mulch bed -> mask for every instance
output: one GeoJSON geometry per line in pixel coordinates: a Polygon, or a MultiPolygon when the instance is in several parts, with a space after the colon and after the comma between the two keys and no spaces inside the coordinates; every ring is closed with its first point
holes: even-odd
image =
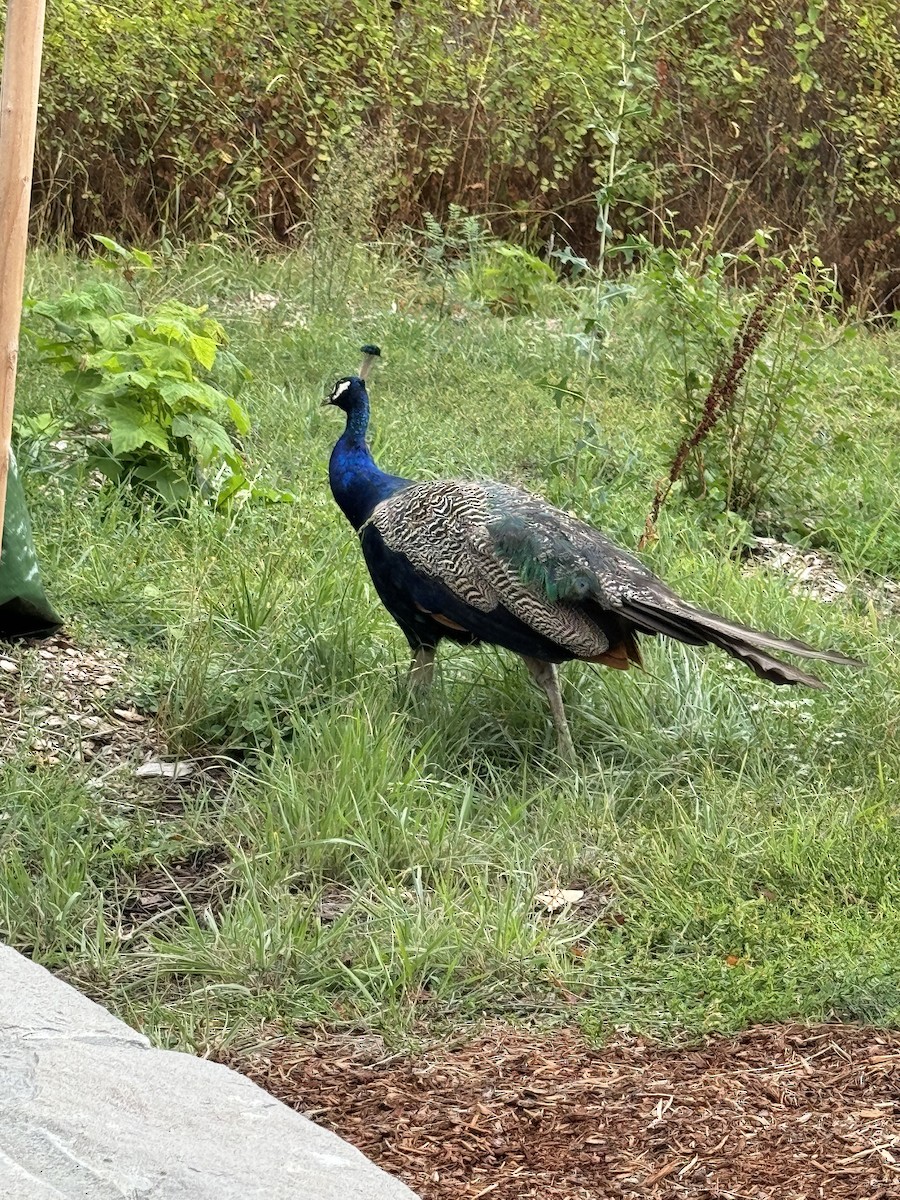
{"type": "Polygon", "coordinates": [[[596,1200],[621,1197],[672,1197],[798,1200],[829,1198],[896,1200],[900,1195],[900,1034],[841,1025],[758,1027],[735,1037],[714,1037],[698,1048],[669,1048],[634,1039],[592,1050],[573,1029],[542,1033],[496,1024],[470,1039],[410,1056],[386,1056],[380,1039],[321,1034],[306,1043],[280,1041],[250,1055],[225,1054],[225,1060],[287,1104],[337,1132],[428,1200],[596,1200]]]}

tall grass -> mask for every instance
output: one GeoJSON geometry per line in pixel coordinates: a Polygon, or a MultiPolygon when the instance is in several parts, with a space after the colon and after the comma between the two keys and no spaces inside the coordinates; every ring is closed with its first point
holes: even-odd
{"type": "MultiPolygon", "coordinates": [[[[405,692],[406,647],[369,584],[354,538],[327,494],[326,469],[338,417],[318,406],[327,380],[355,365],[359,343],[378,340],[386,360],[373,386],[375,452],[387,468],[415,477],[489,474],[542,490],[633,547],[677,428],[654,383],[661,344],[641,289],[613,309],[591,396],[596,438],[580,448],[577,478],[565,470],[584,422],[546,382],[569,371],[581,321],[571,295],[550,287],[537,314],[503,319],[462,301],[450,318],[439,294],[397,265],[361,253],[325,306],[308,258],[267,261],[209,253],[171,262],[161,285],[212,307],[255,374],[246,401],[256,424],[246,452],[300,497],[295,505],[244,508],[228,520],[197,505],[177,520],[86,486],[78,470],[34,470],[26,481],[47,585],[79,642],[119,644],[127,655],[135,700],[151,708],[174,750],[231,752],[228,782],[184,791],[180,805],[129,800],[75,761],[37,768],[25,745],[0,768],[4,816],[0,879],[1,934],[169,1044],[192,1047],[253,1036],[261,1021],[367,1024],[394,1037],[492,1013],[579,1020],[599,1036],[623,1025],[658,1033],[737,1027],[751,1020],[827,1017],[896,1022],[900,1017],[900,879],[898,841],[900,686],[896,657],[897,618],[876,608],[867,587],[877,575],[900,575],[897,411],[880,384],[900,351],[892,333],[827,349],[829,389],[809,395],[810,421],[832,441],[789,499],[835,556],[850,586],[833,604],[819,603],[774,573],[744,574],[730,524],[683,495],[669,500],[649,562],[692,599],[754,623],[863,656],[866,673],[828,672],[829,691],[807,694],[770,688],[724,657],[672,645],[648,645],[646,672],[623,676],[573,664],[563,684],[579,756],[573,769],[559,763],[545,703],[515,660],[498,651],[445,648],[435,694],[417,702],[405,692]],[[174,864],[214,847],[227,883],[217,902],[185,903],[135,930],[122,919],[122,904],[147,866],[174,864]],[[584,903],[548,918],[534,896],[553,884],[585,890],[584,903]]],[[[22,414],[63,398],[25,349],[21,382],[22,414]]],[[[31,291],[57,289],[87,269],[63,257],[33,260],[31,291]]]]}

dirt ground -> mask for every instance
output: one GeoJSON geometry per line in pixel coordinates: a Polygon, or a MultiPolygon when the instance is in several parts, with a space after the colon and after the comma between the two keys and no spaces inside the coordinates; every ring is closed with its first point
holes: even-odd
{"type": "Polygon", "coordinates": [[[784,1200],[900,1198],[900,1034],[843,1025],[759,1027],[735,1037],[715,1037],[694,1048],[666,1048],[632,1038],[594,1050],[572,1029],[542,1034],[497,1023],[471,1039],[408,1057],[386,1056],[380,1038],[319,1035],[304,1043],[280,1040],[251,1055],[232,1054],[224,1059],[295,1109],[332,1128],[428,1200],[600,1200],[623,1197],[784,1200]]]}

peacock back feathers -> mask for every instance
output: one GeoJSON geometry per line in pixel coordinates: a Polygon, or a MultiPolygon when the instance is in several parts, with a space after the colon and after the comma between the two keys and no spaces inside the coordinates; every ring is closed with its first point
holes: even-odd
{"type": "Polygon", "coordinates": [[[603,586],[597,571],[603,571],[612,590],[602,600],[608,608],[615,603],[615,589],[622,586],[614,572],[614,546],[607,542],[607,567],[602,562],[603,555],[595,549],[593,566],[586,545],[578,545],[579,524],[533,495],[502,484],[450,480],[415,484],[377,506],[370,519],[388,547],[405,556],[416,570],[439,581],[464,603],[483,613],[501,607],[572,657],[596,658],[610,649],[609,632],[583,605],[592,595],[601,598],[603,586]]]}

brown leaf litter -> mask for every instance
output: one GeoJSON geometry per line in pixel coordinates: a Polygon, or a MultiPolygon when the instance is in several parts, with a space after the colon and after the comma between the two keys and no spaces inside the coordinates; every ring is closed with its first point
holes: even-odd
{"type": "Polygon", "coordinates": [[[380,1040],[322,1033],[306,1042],[280,1040],[250,1055],[230,1051],[221,1057],[286,1103],[339,1133],[428,1200],[613,1200],[630,1197],[742,1200],[895,1200],[900,1194],[900,1033],[842,1025],[758,1027],[733,1037],[714,1036],[698,1047],[665,1047],[632,1037],[595,1050],[572,1028],[542,1033],[497,1023],[471,1038],[409,1055],[386,1057],[380,1040]]]}
{"type": "Polygon", "coordinates": [[[150,925],[155,927],[169,919],[182,917],[186,908],[191,909],[200,921],[206,912],[218,914],[234,893],[234,881],[228,876],[229,859],[224,847],[210,846],[195,851],[184,858],[161,865],[147,863],[137,873],[131,884],[123,884],[123,893],[117,899],[112,911],[121,923],[121,936],[128,938],[150,925]]]}
{"type": "Polygon", "coordinates": [[[124,651],[104,648],[82,648],[62,634],[39,642],[27,642],[5,647],[0,658],[0,758],[24,752],[35,765],[54,765],[64,761],[95,762],[100,774],[105,765],[117,765],[125,759],[137,760],[161,748],[148,714],[139,711],[132,702],[125,700],[128,676],[124,651]]]}

